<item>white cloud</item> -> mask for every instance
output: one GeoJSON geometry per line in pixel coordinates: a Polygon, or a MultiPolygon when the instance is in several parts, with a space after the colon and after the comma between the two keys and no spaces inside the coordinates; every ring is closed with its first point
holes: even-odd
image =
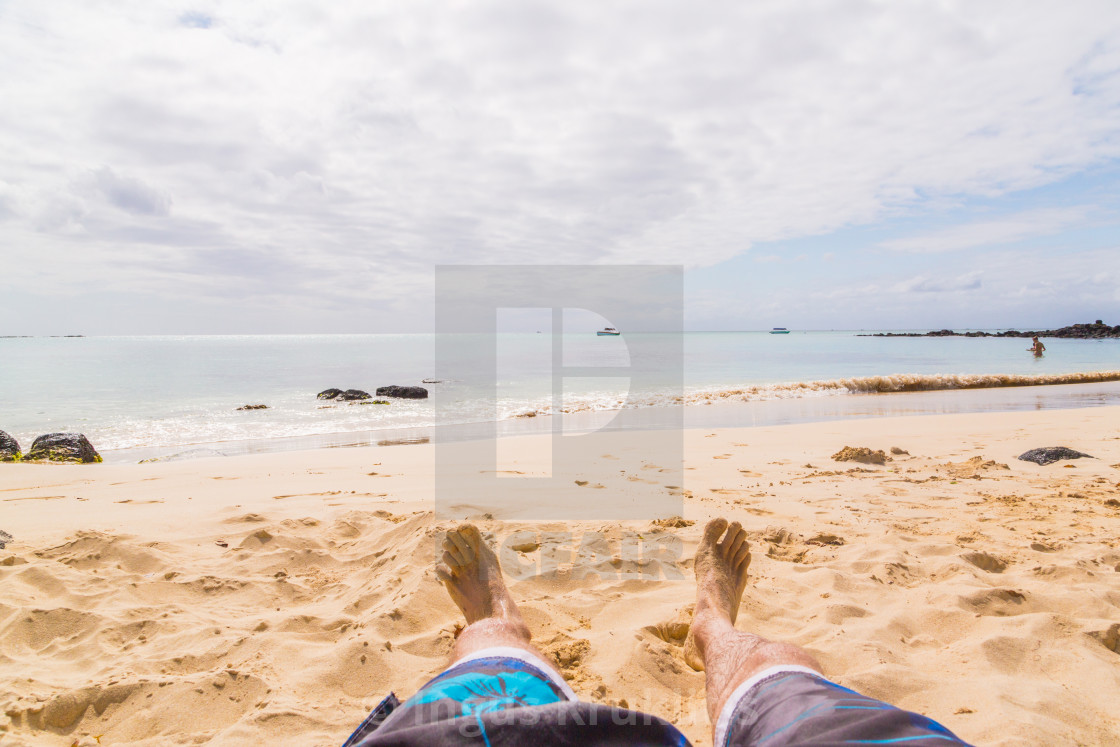
{"type": "Polygon", "coordinates": [[[144,215],[166,216],[170,214],[172,201],[170,196],[136,178],[121,175],[108,167],[102,167],[88,174],[85,186],[115,207],[128,213],[144,215]]]}
{"type": "Polygon", "coordinates": [[[896,284],[893,289],[896,293],[944,293],[979,290],[982,286],[981,272],[970,272],[953,278],[937,277],[923,275],[905,280],[896,284]]]}
{"type": "MultiPolygon", "coordinates": [[[[509,0],[486,2],[157,2],[123,1],[114,5],[18,0],[0,8],[0,167],[8,186],[0,210],[0,253],[31,245],[59,260],[48,266],[5,256],[1,281],[61,293],[96,283],[123,293],[225,294],[236,276],[245,304],[283,297],[291,307],[377,309],[382,319],[414,318],[435,262],[669,262],[704,267],[736,255],[762,241],[820,235],[949,196],[996,195],[1045,184],[1120,155],[1120,10],[1112,0],[1052,4],[939,2],[906,3],[840,2],[679,3],[645,0],[603,5],[509,0]],[[91,173],[96,191],[81,191],[91,173]]],[[[1056,213],[1046,225],[1015,219],[927,237],[962,249],[1067,224],[1056,213]]]]}

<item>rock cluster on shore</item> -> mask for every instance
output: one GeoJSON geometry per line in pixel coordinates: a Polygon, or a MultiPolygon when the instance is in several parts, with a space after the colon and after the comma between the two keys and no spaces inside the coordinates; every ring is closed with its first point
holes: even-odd
{"type": "Polygon", "coordinates": [[[367,392],[355,389],[342,390],[335,388],[329,388],[317,394],[317,399],[344,401],[357,401],[370,399],[371,395],[367,392]]]}
{"type": "Polygon", "coordinates": [[[424,399],[428,397],[428,389],[417,386],[403,386],[391,385],[393,386],[377,387],[376,392],[377,396],[384,396],[400,398],[417,399],[424,399]]]}
{"type": "Polygon", "coordinates": [[[1084,339],[1120,338],[1120,325],[1112,326],[1106,324],[1100,319],[1091,324],[1076,324],[1053,330],[1029,331],[1008,330],[994,333],[980,331],[958,332],[948,329],[918,333],[899,333],[891,332],[857,335],[860,336],[891,337],[946,337],[950,336],[973,337],[1003,337],[1022,338],[1045,337],[1084,339]]]}
{"type": "MultiPolygon", "coordinates": [[[[323,400],[328,400],[358,402],[360,404],[390,404],[384,400],[373,400],[369,393],[361,390],[351,389],[345,391],[335,388],[331,388],[318,393],[317,398],[323,400]]],[[[391,385],[376,388],[377,397],[387,397],[409,399],[427,399],[429,395],[427,388],[416,386],[407,386],[391,385]]]]}
{"type": "Polygon", "coordinates": [[[0,462],[13,462],[22,460],[22,453],[20,445],[16,439],[4,431],[0,431],[0,462]]]}
{"type": "Polygon", "coordinates": [[[7,433],[0,431],[0,462],[26,462],[39,461],[81,463],[100,463],[103,459],[83,433],[54,433],[42,435],[36,438],[27,454],[22,454],[19,443],[7,433]]]}

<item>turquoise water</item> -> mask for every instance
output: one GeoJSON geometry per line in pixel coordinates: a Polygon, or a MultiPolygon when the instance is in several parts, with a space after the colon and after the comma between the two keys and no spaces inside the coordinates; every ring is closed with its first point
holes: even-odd
{"type": "MultiPolygon", "coordinates": [[[[315,399],[316,392],[332,387],[373,390],[388,384],[416,385],[435,375],[432,335],[313,335],[305,336],[199,336],[0,339],[0,426],[27,447],[37,434],[71,430],[86,433],[101,451],[381,430],[431,425],[436,417],[432,401],[395,400],[389,405],[336,405],[315,399]],[[269,404],[269,410],[237,411],[238,405],[269,404]]],[[[1047,355],[1037,360],[1027,352],[1028,340],[984,338],[873,338],[850,332],[794,332],[786,336],[757,332],[684,334],[683,392],[673,387],[676,337],[646,334],[651,349],[666,351],[651,367],[663,366],[664,382],[634,393],[617,380],[575,379],[565,383],[563,409],[572,413],[638,406],[845,396],[910,389],[1003,386],[1039,376],[1061,377],[1081,372],[1120,371],[1120,340],[1093,341],[1046,339],[1047,355]]],[[[499,336],[497,407],[486,396],[495,383],[459,370],[442,383],[424,385],[439,399],[444,422],[466,423],[552,413],[551,340],[547,335],[511,334],[499,336]]],[[[627,365],[627,338],[565,335],[562,352],[566,365],[627,365]]]]}

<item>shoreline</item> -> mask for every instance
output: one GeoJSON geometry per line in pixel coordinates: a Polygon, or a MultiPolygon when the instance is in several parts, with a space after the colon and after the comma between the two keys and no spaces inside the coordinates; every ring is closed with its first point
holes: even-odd
{"type": "MultiPolygon", "coordinates": [[[[432,335],[367,335],[98,338],[82,340],[12,340],[10,362],[0,370],[0,382],[7,393],[0,427],[25,445],[47,432],[82,431],[99,451],[114,453],[138,448],[136,459],[158,457],[199,448],[233,452],[290,447],[257,445],[258,440],[289,439],[295,444],[374,442],[376,431],[427,427],[434,423],[540,418],[562,408],[552,400],[549,373],[538,365],[547,347],[539,335],[504,333],[498,337],[510,358],[497,389],[465,371],[436,370],[432,335]],[[431,401],[405,401],[382,407],[334,406],[314,396],[328,386],[354,387],[372,392],[384,384],[415,384],[431,377],[444,381],[429,388],[431,401]],[[242,413],[245,404],[266,404],[268,409],[242,413]],[[82,376],[66,378],[69,370],[82,370],[82,376]],[[360,434],[346,440],[338,433],[360,434]]],[[[716,402],[845,397],[852,393],[997,388],[1120,378],[1120,348],[1106,340],[1055,340],[1046,356],[1035,360],[1016,339],[879,340],[852,336],[852,332],[808,332],[782,336],[754,333],[684,333],[681,361],[681,335],[640,334],[628,342],[669,356],[680,376],[632,369],[632,382],[577,377],[565,384],[563,410],[595,412],[621,406],[658,407],[716,402]]],[[[596,365],[609,363],[626,342],[570,333],[563,338],[565,347],[596,365]]],[[[523,433],[521,424],[501,430],[523,433]]]]}
{"type": "MultiPolygon", "coordinates": [[[[626,413],[627,428],[634,430],[758,426],[911,415],[1080,408],[1120,404],[1120,380],[1089,383],[865,393],[738,402],[722,399],[683,406],[683,426],[676,416],[678,408],[648,407],[578,412],[563,415],[565,432],[590,432],[606,427],[621,413],[626,413]]],[[[166,461],[322,449],[329,449],[504,438],[546,433],[552,430],[552,414],[533,417],[441,425],[397,427],[296,436],[194,443],[167,447],[138,447],[100,451],[107,463],[127,463],[147,460],[166,461]]]]}

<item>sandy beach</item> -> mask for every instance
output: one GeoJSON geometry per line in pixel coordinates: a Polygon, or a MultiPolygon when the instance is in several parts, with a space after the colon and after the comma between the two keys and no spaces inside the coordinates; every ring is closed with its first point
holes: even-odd
{"type": "MultiPolygon", "coordinates": [[[[703,522],[717,515],[739,520],[750,529],[754,562],[737,627],[805,646],[839,683],[935,718],[977,745],[1120,743],[1120,407],[1069,410],[882,418],[760,428],[686,431],[684,485],[664,485],[637,435],[588,460],[580,489],[608,496],[679,492],[684,502],[680,521],[498,521],[483,495],[465,497],[466,511],[495,542],[537,645],[556,661],[581,697],[646,710],[674,721],[696,746],[711,744],[701,673],[690,670],[681,654],[694,592],[691,561],[703,522]],[[1042,466],[1015,459],[1028,448],[1065,445],[1097,457],[1042,466]],[[905,450],[883,466],[831,460],[843,446],[905,450]],[[652,559],[634,547],[660,547],[652,559]]],[[[0,553],[0,738],[3,745],[244,744],[338,745],[390,689],[404,699],[444,666],[460,618],[433,573],[436,542],[452,522],[434,515],[433,444],[307,451],[149,464],[68,466],[0,464],[0,528],[14,537],[0,553]]],[[[543,437],[529,435],[502,444],[520,472],[532,474],[545,454],[543,437]]]]}

